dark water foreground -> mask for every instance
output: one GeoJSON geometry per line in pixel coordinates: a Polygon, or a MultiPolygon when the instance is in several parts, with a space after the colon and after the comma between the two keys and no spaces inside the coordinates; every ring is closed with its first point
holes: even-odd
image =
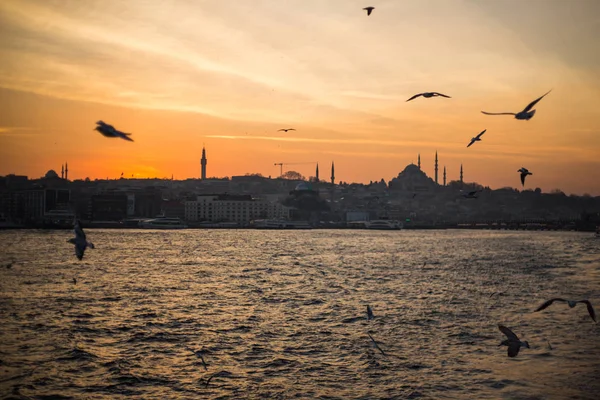
{"type": "Polygon", "coordinates": [[[201,230],[178,231],[88,230],[88,238],[97,245],[78,263],[67,240],[72,234],[64,231],[0,231],[0,263],[16,260],[11,269],[0,267],[0,398],[147,399],[215,399],[302,398],[311,399],[440,398],[509,399],[597,398],[600,391],[600,324],[593,324],[583,304],[571,309],[559,303],[537,314],[531,311],[549,297],[590,298],[600,314],[600,241],[589,234],[558,232],[435,231],[313,231],[201,230]],[[496,347],[503,338],[496,324],[507,325],[532,346],[510,360],[504,347],[496,347]],[[371,305],[377,318],[366,322],[365,304],[371,305]],[[367,332],[373,336],[386,355],[372,347],[367,332]],[[192,350],[202,350],[207,369],[192,350]]]}

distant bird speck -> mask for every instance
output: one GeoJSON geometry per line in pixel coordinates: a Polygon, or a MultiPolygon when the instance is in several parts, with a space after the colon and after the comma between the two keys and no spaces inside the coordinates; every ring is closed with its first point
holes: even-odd
{"type": "Polygon", "coordinates": [[[233,374],[227,371],[220,371],[212,375],[207,379],[205,383],[205,387],[208,387],[209,384],[212,379],[216,377],[223,377],[230,376],[233,374]]]}
{"type": "Polygon", "coordinates": [[[75,277],[73,277],[72,282],[73,280],[73,284],[77,284],[77,281],[75,277]]]}
{"type": "Polygon", "coordinates": [[[196,351],[190,348],[188,348],[188,350],[195,354],[201,361],[205,370],[208,370],[207,365],[203,357],[203,350],[196,351]]]}
{"type": "Polygon", "coordinates": [[[374,339],[369,333],[368,335],[372,342],[375,348],[376,348],[380,351],[382,355],[386,356],[385,352],[379,347],[377,343],[374,339]]]}
{"type": "Polygon", "coordinates": [[[471,191],[467,193],[463,193],[462,196],[464,196],[462,197],[475,199],[479,198],[475,195],[481,190],[474,190],[476,191],[471,191]]]}
{"type": "Polygon", "coordinates": [[[370,320],[375,318],[374,314],[373,313],[372,309],[369,304],[368,306],[367,304],[367,320],[370,320]]]}
{"type": "Polygon", "coordinates": [[[370,6],[368,7],[363,8],[363,10],[367,11],[367,15],[370,16],[372,12],[375,8],[375,7],[370,6]]]}
{"type": "Polygon", "coordinates": [[[503,112],[505,113],[493,113],[482,111],[480,111],[484,114],[489,115],[514,115],[516,119],[521,120],[528,120],[532,118],[537,110],[531,110],[542,98],[552,91],[552,89],[537,99],[533,101],[521,111],[517,113],[503,112]]]}
{"type": "Polygon", "coordinates": [[[437,97],[439,96],[447,98],[451,98],[452,97],[436,92],[426,92],[418,94],[417,94],[406,100],[407,102],[412,100],[420,96],[422,96],[425,98],[437,97]]]}
{"type": "Polygon", "coordinates": [[[284,129],[280,129],[277,131],[282,131],[286,132],[290,131],[294,131],[297,129],[291,128],[282,128],[284,129]]]}

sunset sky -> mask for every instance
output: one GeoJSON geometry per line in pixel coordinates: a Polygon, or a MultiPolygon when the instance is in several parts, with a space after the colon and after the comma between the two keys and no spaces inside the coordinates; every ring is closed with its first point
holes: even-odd
{"type": "MultiPolygon", "coordinates": [[[[518,168],[527,167],[532,173],[526,187],[549,191],[558,187],[569,193],[600,195],[600,1],[594,0],[375,0],[363,1],[351,0],[126,0],[1,0],[0,9],[0,175],[14,173],[36,178],[68,161],[71,179],[129,176],[186,178],[199,176],[202,145],[206,146],[209,176],[228,176],[255,173],[278,176],[277,162],[319,162],[321,178],[327,177],[332,160],[336,165],[336,181],[361,182],[393,178],[420,154],[424,171],[432,177],[435,150],[439,153],[440,171],[446,166],[449,180],[457,179],[461,162],[464,166],[465,179],[493,187],[520,187],[518,168]],[[537,104],[535,118],[521,122],[510,116],[485,116],[479,111],[516,112],[552,88],[552,92],[537,104]],[[99,118],[132,135],[135,142],[106,138],[93,130],[99,118]],[[437,91],[453,97],[405,100],[423,91],[437,91]],[[470,138],[487,128],[483,140],[467,148],[470,138]],[[369,5],[376,7],[369,18],[361,8],[369,5]],[[276,129],[290,127],[298,130],[285,133],[276,129]]],[[[314,163],[285,166],[307,176],[314,175],[314,163]]]]}

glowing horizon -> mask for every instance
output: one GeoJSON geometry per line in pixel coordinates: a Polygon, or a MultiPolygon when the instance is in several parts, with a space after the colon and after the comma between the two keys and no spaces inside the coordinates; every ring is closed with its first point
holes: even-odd
{"type": "MultiPolygon", "coordinates": [[[[248,173],[279,174],[273,163],[315,160],[324,165],[336,164],[336,179],[350,182],[389,181],[421,154],[423,171],[433,177],[433,154],[438,150],[440,175],[446,165],[449,181],[457,179],[461,163],[465,169],[465,180],[496,188],[509,186],[521,189],[517,171],[524,164],[534,174],[526,187],[600,195],[600,114],[595,110],[600,100],[600,58],[595,41],[600,33],[594,18],[600,11],[600,4],[594,1],[518,1],[490,2],[463,0],[377,1],[373,13],[367,18],[359,2],[339,0],[248,1],[224,0],[217,3],[174,1],[169,3],[133,1],[125,3],[64,1],[59,8],[34,0],[0,2],[0,56],[0,175],[15,173],[37,178],[69,161],[71,178],[140,177],[160,176],[197,177],[202,146],[207,146],[209,176],[230,176],[248,173]],[[480,111],[515,112],[552,88],[552,92],[536,105],[537,113],[530,121],[518,121],[509,116],[485,116],[480,111]],[[105,138],[93,130],[99,118],[133,135],[134,143],[105,138]],[[453,98],[405,100],[423,91],[439,91],[453,98]],[[466,149],[469,139],[487,128],[483,140],[466,149]],[[296,127],[294,132],[276,132],[283,127],[296,127]]],[[[308,168],[298,171],[309,176],[308,168]]]]}

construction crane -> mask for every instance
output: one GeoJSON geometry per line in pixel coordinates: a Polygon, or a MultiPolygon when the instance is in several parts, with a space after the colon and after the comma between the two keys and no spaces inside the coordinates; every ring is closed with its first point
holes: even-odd
{"type": "Polygon", "coordinates": [[[286,165],[292,165],[311,164],[315,164],[318,162],[299,162],[293,163],[281,162],[279,163],[274,163],[274,166],[280,166],[280,176],[284,175],[283,174],[283,166],[286,165]]]}

